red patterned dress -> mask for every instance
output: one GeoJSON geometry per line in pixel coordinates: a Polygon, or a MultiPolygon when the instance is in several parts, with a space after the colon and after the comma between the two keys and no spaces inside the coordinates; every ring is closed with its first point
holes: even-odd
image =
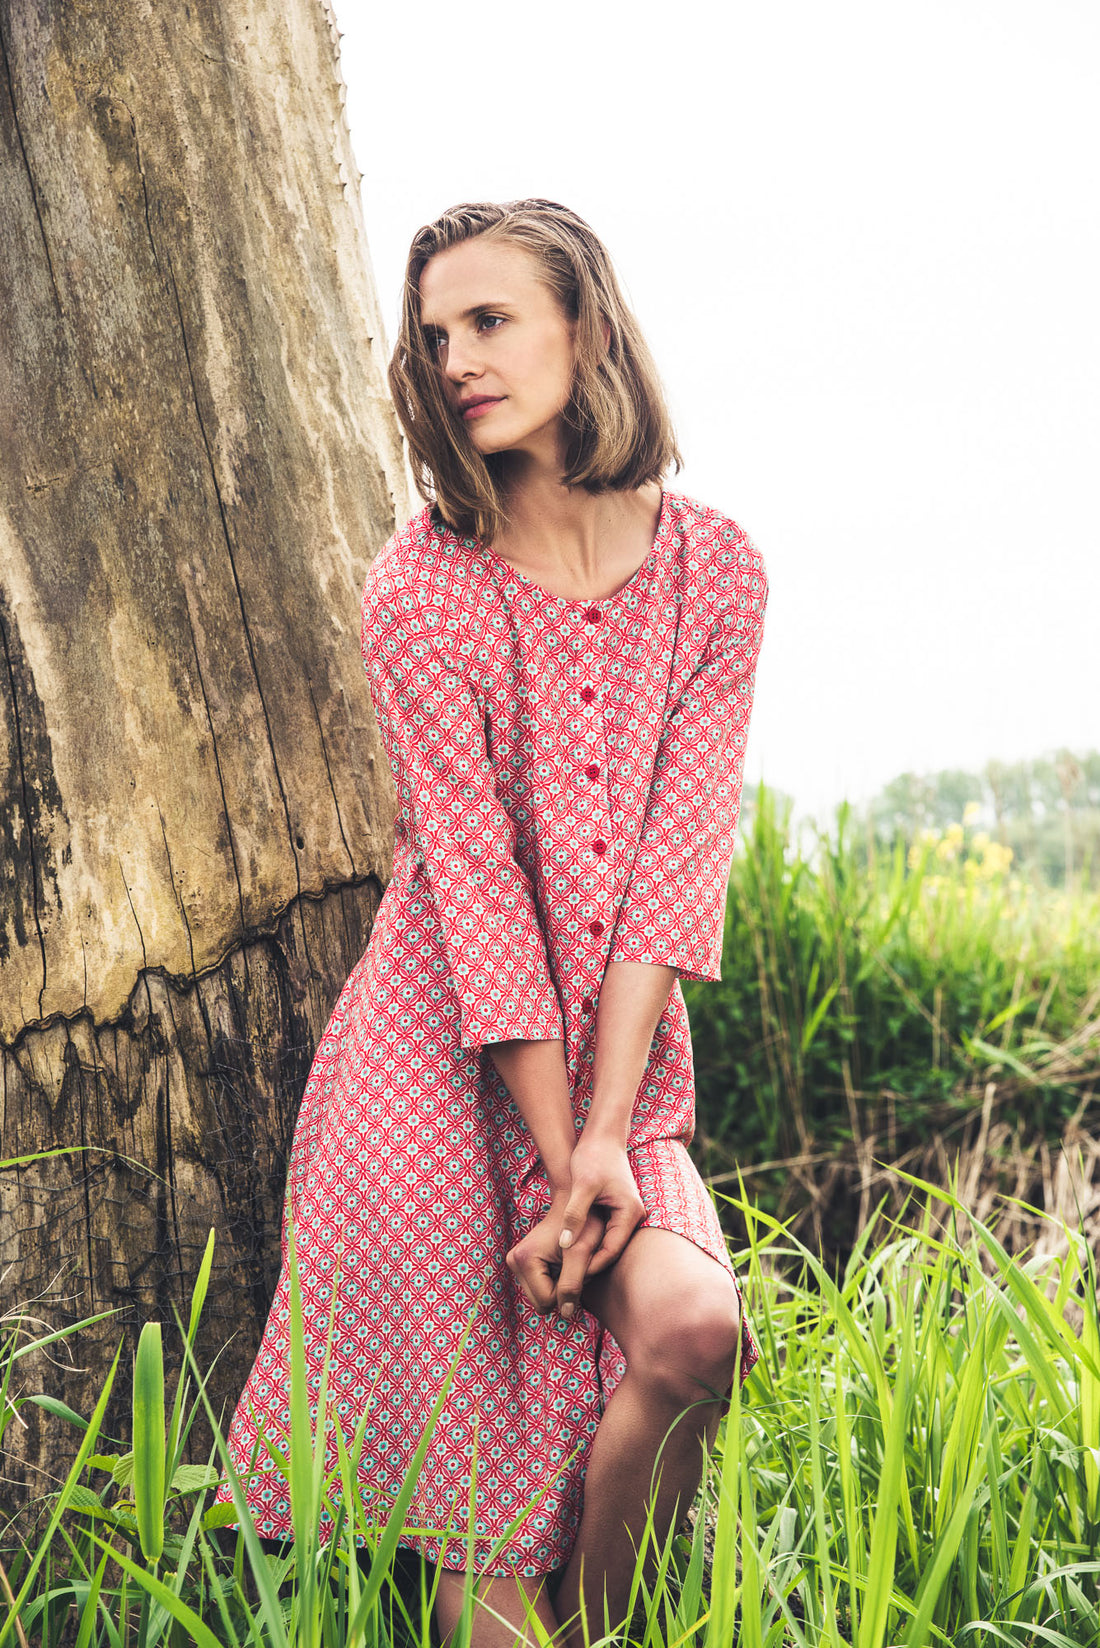
{"type": "MultiPolygon", "coordinates": [[[[605,1403],[625,1365],[616,1344],[583,1309],[570,1323],[532,1311],[504,1263],[507,1250],[545,1213],[550,1193],[531,1138],[484,1045],[509,1038],[564,1040],[578,1130],[590,1105],[596,997],[609,959],[668,964],[690,979],[718,980],[728,879],[767,586],[761,555],[734,521],[681,495],[665,492],[652,551],[624,588],[600,601],[554,597],[477,542],[435,524],[426,508],[388,541],[369,570],[363,602],[363,650],[375,708],[400,794],[393,869],[365,954],[348,980],[315,1057],[296,1126],[287,1184],[300,1266],[310,1393],[315,1409],[328,1319],[336,1292],[330,1383],[333,1417],[349,1441],[369,1408],[359,1485],[381,1514],[396,1495],[469,1319],[474,1321],[412,1501],[406,1542],[443,1566],[464,1567],[471,1471],[476,1449],[475,1561],[492,1573],[540,1574],[565,1564],[578,1524],[587,1456],[605,1403]],[[534,1500],[518,1530],[501,1536],[534,1500]]],[[[685,1005],[678,983],[657,1026],[629,1132],[629,1157],[650,1225],[684,1234],[733,1274],[713,1205],[685,1148],[694,1127],[693,1063],[685,1005]]],[[[276,1439],[289,1423],[287,1232],[284,1212],[282,1271],[263,1338],[228,1436],[261,1535],[291,1537],[288,1482],[258,1440],[257,1420],[276,1439]]],[[[741,1372],[759,1355],[746,1323],[741,1372]]]]}

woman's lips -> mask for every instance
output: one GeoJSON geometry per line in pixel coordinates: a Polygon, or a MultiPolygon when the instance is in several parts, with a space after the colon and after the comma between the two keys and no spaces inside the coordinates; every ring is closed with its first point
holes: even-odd
{"type": "Polygon", "coordinates": [[[499,397],[477,401],[462,409],[462,414],[464,421],[476,418],[500,403],[503,397],[499,397]]]}

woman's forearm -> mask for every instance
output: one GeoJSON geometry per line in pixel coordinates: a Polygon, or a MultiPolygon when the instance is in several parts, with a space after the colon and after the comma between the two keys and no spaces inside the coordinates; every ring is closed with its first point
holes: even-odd
{"type": "Polygon", "coordinates": [[[592,1100],[583,1135],[608,1140],[626,1147],[634,1103],[650,1053],[656,1027],[666,1007],[678,974],[675,968],[642,962],[610,961],[605,968],[596,1015],[592,1100]]]}
{"type": "MultiPolygon", "coordinates": [[[[635,1098],[645,1070],[658,1021],[666,1007],[678,974],[672,967],[614,960],[605,969],[596,1016],[592,1099],[583,1135],[588,1139],[614,1142],[626,1148],[635,1098]]],[[[554,1193],[569,1191],[570,1161],[577,1142],[563,1041],[516,1040],[489,1044],[487,1049],[531,1134],[554,1193]]]]}
{"type": "Polygon", "coordinates": [[[567,1193],[570,1183],[569,1165],[577,1136],[574,1122],[563,1041],[529,1041],[516,1039],[489,1044],[487,1049],[532,1136],[554,1194],[567,1193]]]}

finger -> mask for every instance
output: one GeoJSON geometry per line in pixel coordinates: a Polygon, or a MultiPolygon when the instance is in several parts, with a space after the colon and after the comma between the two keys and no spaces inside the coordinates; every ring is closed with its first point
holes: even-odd
{"type": "Polygon", "coordinates": [[[597,1187],[581,1183],[573,1187],[562,1217],[562,1227],[559,1236],[559,1246],[564,1251],[574,1242],[588,1219],[597,1191],[597,1187]]]}
{"type": "Polygon", "coordinates": [[[602,1229],[599,1221],[593,1219],[590,1223],[592,1228],[585,1228],[569,1248],[563,1258],[556,1290],[556,1302],[559,1313],[565,1320],[570,1320],[575,1313],[589,1268],[589,1262],[592,1254],[599,1245],[602,1229]]]}
{"type": "Polygon", "coordinates": [[[526,1255],[520,1246],[509,1251],[506,1260],[526,1298],[536,1311],[546,1314],[554,1309],[556,1301],[556,1276],[557,1266],[537,1255],[526,1255]]]}
{"type": "Polygon", "coordinates": [[[602,1236],[589,1261],[588,1274],[596,1274],[606,1269],[619,1258],[645,1214],[645,1210],[640,1200],[636,1207],[616,1208],[612,1213],[603,1231],[602,1236]]]}
{"type": "Polygon", "coordinates": [[[545,1271],[525,1273],[521,1270],[517,1274],[517,1281],[529,1304],[540,1314],[548,1314],[554,1310],[556,1303],[556,1290],[554,1282],[545,1271]]]}

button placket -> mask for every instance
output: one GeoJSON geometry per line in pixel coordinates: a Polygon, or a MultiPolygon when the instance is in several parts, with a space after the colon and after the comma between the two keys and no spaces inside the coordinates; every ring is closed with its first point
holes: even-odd
{"type": "MultiPolygon", "coordinates": [[[[614,885],[613,854],[608,850],[611,822],[606,784],[607,762],[607,736],[603,710],[604,679],[606,671],[606,647],[611,639],[604,612],[594,603],[582,610],[574,643],[576,651],[569,669],[574,681],[574,702],[582,735],[570,756],[575,764],[571,788],[575,818],[582,826],[580,850],[581,877],[588,917],[583,926],[594,952],[602,950],[600,943],[606,932],[607,898],[614,885]]],[[[599,955],[593,952],[588,959],[595,968],[599,966],[599,955]]]]}

